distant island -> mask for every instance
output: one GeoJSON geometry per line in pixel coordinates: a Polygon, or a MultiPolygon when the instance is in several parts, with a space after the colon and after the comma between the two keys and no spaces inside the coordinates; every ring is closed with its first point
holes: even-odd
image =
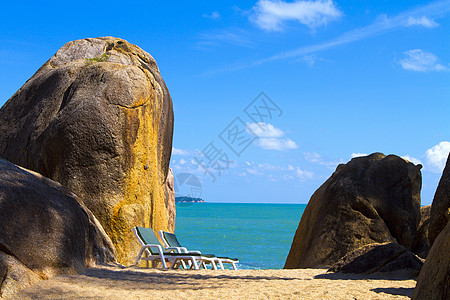
{"type": "Polygon", "coordinates": [[[178,203],[194,203],[205,202],[204,200],[200,198],[197,198],[184,196],[182,197],[175,197],[175,202],[178,203]]]}

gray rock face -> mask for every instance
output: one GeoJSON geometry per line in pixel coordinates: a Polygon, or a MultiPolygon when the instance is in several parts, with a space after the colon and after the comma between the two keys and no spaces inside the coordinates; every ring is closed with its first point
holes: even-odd
{"type": "Polygon", "coordinates": [[[350,273],[361,273],[370,274],[378,272],[382,272],[403,271],[408,270],[410,277],[414,277],[418,275],[423,264],[421,260],[416,257],[412,252],[395,242],[390,242],[382,244],[378,243],[366,245],[347,254],[331,267],[328,271],[350,273]]]}
{"type": "Polygon", "coordinates": [[[349,252],[368,244],[396,241],[408,249],[412,249],[420,218],[421,165],[417,166],[395,155],[386,156],[380,153],[375,153],[369,156],[355,158],[345,165],[339,165],[334,173],[312,196],[303,214],[284,268],[303,268],[332,265],[349,252]]]}
{"type": "Polygon", "coordinates": [[[3,278],[0,290],[4,293],[8,294],[35,282],[39,279],[47,278],[59,273],[67,273],[80,272],[86,267],[94,266],[98,263],[103,263],[114,261],[115,251],[113,244],[91,212],[77,201],[76,197],[59,184],[36,173],[18,167],[0,158],[0,274],[3,278]]]}
{"type": "Polygon", "coordinates": [[[446,165],[443,171],[443,173],[438,185],[433,201],[431,209],[430,217],[429,234],[429,240],[431,246],[435,240],[439,234],[446,226],[448,221],[446,215],[450,207],[450,154],[449,154],[446,165]]]}
{"type": "Polygon", "coordinates": [[[62,184],[75,194],[96,216],[116,246],[118,261],[124,264],[132,263],[140,247],[130,229],[134,226],[152,227],[156,230],[168,230],[171,226],[167,198],[166,183],[172,146],[173,118],[172,100],[155,61],[149,54],[138,47],[118,38],[107,37],[80,40],[67,43],[29,79],[19,91],[14,94],[0,110],[0,156],[13,163],[35,171],[62,184]]]}
{"type": "Polygon", "coordinates": [[[435,240],[432,246],[418,277],[416,287],[412,299],[415,300],[423,300],[421,299],[433,300],[450,299],[450,223],[449,221],[444,229],[443,229],[435,240]]]}

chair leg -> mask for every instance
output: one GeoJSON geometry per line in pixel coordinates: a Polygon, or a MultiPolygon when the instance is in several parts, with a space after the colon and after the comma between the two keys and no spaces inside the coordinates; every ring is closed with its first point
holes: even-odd
{"type": "Polygon", "coordinates": [[[145,249],[143,248],[141,248],[139,252],[137,257],[136,258],[135,264],[133,265],[137,265],[139,262],[145,249]]]}
{"type": "Polygon", "coordinates": [[[184,260],[181,260],[181,264],[183,268],[183,269],[187,269],[187,268],[186,264],[184,260]]]}
{"type": "Polygon", "coordinates": [[[195,258],[192,257],[192,262],[195,270],[199,270],[199,267],[195,258]]]}
{"type": "Polygon", "coordinates": [[[217,270],[217,268],[216,264],[214,260],[211,260],[212,269],[215,270],[217,270]]]}
{"type": "Polygon", "coordinates": [[[174,259],[171,263],[171,269],[175,269],[178,264],[178,259],[174,259]]]}
{"type": "Polygon", "coordinates": [[[223,263],[221,259],[218,259],[219,268],[222,270],[224,270],[224,268],[223,263]]]}
{"type": "Polygon", "coordinates": [[[168,269],[165,259],[160,258],[161,263],[163,268],[166,269],[168,269]]]}
{"type": "Polygon", "coordinates": [[[182,264],[182,259],[181,261],[175,263],[174,261],[173,265],[174,263],[174,269],[179,269],[182,264]]]}

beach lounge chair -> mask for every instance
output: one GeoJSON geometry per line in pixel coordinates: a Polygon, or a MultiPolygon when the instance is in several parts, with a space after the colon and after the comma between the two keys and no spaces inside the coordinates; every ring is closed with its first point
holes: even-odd
{"type": "Polygon", "coordinates": [[[175,268],[181,264],[186,267],[186,261],[190,262],[189,267],[198,270],[200,265],[204,262],[212,263],[213,269],[217,269],[216,263],[218,260],[216,257],[203,255],[196,253],[182,253],[168,252],[164,251],[156,236],[151,228],[138,227],[134,227],[133,231],[142,246],[136,258],[135,265],[137,265],[140,260],[156,261],[160,261],[164,269],[168,269],[167,263],[171,263],[171,267],[175,268]],[[147,257],[142,257],[146,251],[147,257]]]}
{"type": "MultiPolygon", "coordinates": [[[[187,254],[192,253],[196,253],[201,254],[201,252],[199,251],[188,251],[187,248],[182,246],[179,242],[175,234],[167,232],[161,230],[160,229],[159,234],[164,244],[165,244],[166,250],[173,250],[177,252],[178,253],[185,253],[187,254]]],[[[231,264],[233,269],[237,271],[236,263],[239,263],[239,260],[235,258],[221,257],[217,257],[218,259],[219,267],[224,270],[223,263],[227,263],[231,264]]]]}

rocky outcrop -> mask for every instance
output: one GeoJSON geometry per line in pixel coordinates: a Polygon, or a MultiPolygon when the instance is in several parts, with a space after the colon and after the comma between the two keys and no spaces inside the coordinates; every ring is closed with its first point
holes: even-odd
{"type": "Polygon", "coordinates": [[[417,166],[395,155],[386,156],[380,153],[375,153],[369,156],[355,158],[345,165],[339,165],[334,173],[312,196],[302,216],[286,261],[285,268],[303,268],[332,265],[349,252],[368,244],[396,241],[408,249],[412,249],[420,217],[421,164],[417,166]]]}
{"type": "Polygon", "coordinates": [[[107,37],[79,40],[67,43],[29,79],[19,91],[14,94],[0,110],[0,156],[16,164],[35,171],[62,184],[75,194],[96,216],[116,246],[118,261],[124,264],[132,263],[139,247],[130,229],[134,226],[152,227],[156,230],[168,230],[170,226],[166,186],[171,150],[173,126],[173,112],[171,98],[154,59],[149,54],[138,47],[118,38],[107,37]]]}
{"type": "MultiPolygon", "coordinates": [[[[424,299],[433,300],[450,299],[450,222],[448,222],[446,226],[434,241],[426,260],[422,268],[418,277],[416,287],[412,299],[415,300],[420,300],[424,299]]],[[[450,219],[450,212],[448,216],[450,219]]]]}
{"type": "Polygon", "coordinates": [[[438,185],[432,204],[430,216],[429,235],[429,240],[431,246],[435,240],[439,234],[446,226],[448,221],[446,217],[447,210],[450,208],[450,154],[449,154],[446,165],[443,171],[443,173],[438,185]]]}
{"type": "Polygon", "coordinates": [[[412,249],[415,254],[424,259],[426,258],[430,249],[429,238],[428,240],[429,233],[430,215],[431,209],[431,205],[427,205],[420,208],[420,222],[417,231],[416,237],[412,249]]]}
{"type": "Polygon", "coordinates": [[[424,263],[410,251],[396,242],[382,243],[378,243],[366,245],[348,253],[330,268],[329,271],[336,272],[373,274],[377,272],[385,272],[402,271],[405,276],[408,271],[408,277],[416,277],[424,263]]]}
{"type": "Polygon", "coordinates": [[[0,158],[0,280],[0,290],[1,296],[7,296],[41,279],[50,277],[56,274],[80,272],[86,267],[92,267],[99,263],[114,261],[115,251],[113,244],[91,212],[78,201],[75,196],[59,184],[36,173],[18,167],[0,158]]]}

